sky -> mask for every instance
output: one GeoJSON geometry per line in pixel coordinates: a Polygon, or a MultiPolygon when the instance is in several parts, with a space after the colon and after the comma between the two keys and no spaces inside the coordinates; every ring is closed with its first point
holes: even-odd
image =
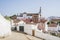
{"type": "Polygon", "coordinates": [[[59,16],[60,18],[60,0],[0,0],[0,14],[5,15],[12,16],[10,15],[19,14],[24,12],[31,13],[38,13],[41,6],[41,12],[42,16],[46,17],[53,16],[59,16]]]}

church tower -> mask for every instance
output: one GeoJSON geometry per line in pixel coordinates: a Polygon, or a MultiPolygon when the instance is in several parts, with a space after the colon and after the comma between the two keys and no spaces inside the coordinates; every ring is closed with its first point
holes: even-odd
{"type": "Polygon", "coordinates": [[[39,13],[39,21],[41,18],[41,8],[40,6],[39,13]]]}
{"type": "Polygon", "coordinates": [[[40,6],[39,15],[39,21],[40,23],[38,25],[38,29],[41,29],[44,33],[46,31],[45,28],[46,24],[45,26],[47,20],[46,20],[44,16],[43,18],[41,12],[41,8],[40,6]]]}

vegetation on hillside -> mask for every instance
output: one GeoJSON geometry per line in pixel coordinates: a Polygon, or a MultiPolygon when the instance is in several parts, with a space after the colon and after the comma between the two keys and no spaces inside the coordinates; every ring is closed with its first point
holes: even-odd
{"type": "Polygon", "coordinates": [[[9,16],[5,16],[5,19],[9,21],[11,20],[9,16]]]}

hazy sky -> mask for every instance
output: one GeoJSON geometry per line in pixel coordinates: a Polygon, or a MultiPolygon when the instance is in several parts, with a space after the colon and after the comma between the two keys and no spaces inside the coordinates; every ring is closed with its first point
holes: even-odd
{"type": "Polygon", "coordinates": [[[42,15],[46,17],[53,16],[60,16],[60,0],[0,0],[0,13],[3,15],[11,15],[19,13],[25,12],[29,13],[27,12],[34,13],[38,13],[41,5],[42,9],[42,15]]]}

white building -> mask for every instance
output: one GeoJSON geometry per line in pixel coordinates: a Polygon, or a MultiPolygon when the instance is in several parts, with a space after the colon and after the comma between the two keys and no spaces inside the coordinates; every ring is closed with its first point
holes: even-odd
{"type": "Polygon", "coordinates": [[[25,13],[19,13],[21,14],[17,16],[17,19],[29,18],[33,19],[32,18],[32,17],[34,14],[38,14],[39,16],[39,13],[29,13],[23,12],[25,13]]]}
{"type": "Polygon", "coordinates": [[[11,33],[11,26],[9,21],[7,21],[0,13],[0,37],[4,37],[10,35],[11,33]]]}

